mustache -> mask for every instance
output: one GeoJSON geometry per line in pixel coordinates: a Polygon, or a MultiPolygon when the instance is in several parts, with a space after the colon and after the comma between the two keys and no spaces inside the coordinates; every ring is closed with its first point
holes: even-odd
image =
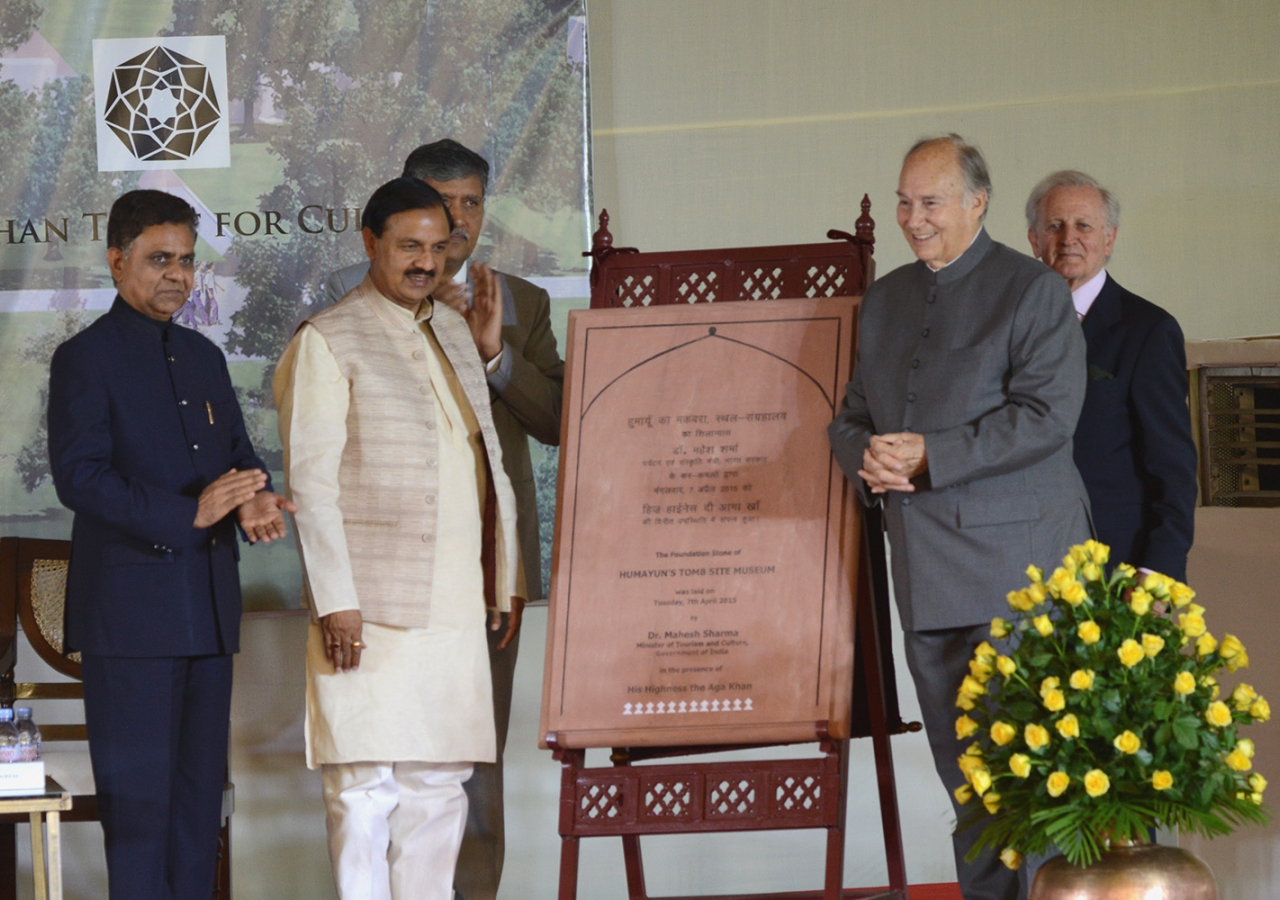
{"type": "Polygon", "coordinates": [[[469,240],[469,232],[464,226],[456,226],[451,233],[451,238],[460,238],[464,240],[469,240]]]}
{"type": "Polygon", "coordinates": [[[402,276],[406,277],[423,276],[430,278],[435,277],[437,271],[433,270],[428,270],[416,267],[404,271],[402,276]]]}

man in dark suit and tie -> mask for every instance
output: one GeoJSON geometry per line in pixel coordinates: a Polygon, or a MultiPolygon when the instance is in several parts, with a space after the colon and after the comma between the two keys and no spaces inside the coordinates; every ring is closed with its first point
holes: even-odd
{"type": "Polygon", "coordinates": [[[1066,169],[1049,175],[1034,188],[1026,204],[1028,236],[1035,254],[1067,280],[1087,343],[1088,382],[1084,405],[1074,438],[1074,459],[1089,491],[1097,539],[1111,546],[1111,560],[1185,580],[1187,557],[1193,538],[1197,459],[1189,418],[1184,341],[1179,325],[1170,313],[1121,287],[1105,270],[1118,231],[1119,205],[1114,196],[1089,175],[1066,169]]]}
{"type": "MultiPolygon", "coordinates": [[[[558,445],[564,367],[551,329],[549,296],[545,290],[524,279],[494,270],[491,281],[500,292],[502,319],[485,333],[476,328],[470,299],[474,280],[469,267],[488,268],[471,260],[482,230],[490,166],[484,158],[454,140],[444,139],[416,148],[405,161],[403,174],[426,182],[443,196],[454,224],[441,283],[433,290],[433,298],[454,308],[468,320],[487,374],[494,423],[502,449],[503,464],[515,492],[520,555],[530,599],[542,598],[539,522],[528,437],[550,446],[558,445]]],[[[502,757],[509,724],[521,609],[518,601],[510,614],[494,614],[489,643],[497,744],[496,763],[477,763],[465,786],[469,803],[468,821],[454,881],[462,900],[495,900],[505,857],[502,757]]],[[[334,272],[325,283],[325,300],[332,305],[361,284],[370,265],[367,260],[334,272]]]]}
{"type": "Polygon", "coordinates": [[[295,506],[270,490],[266,469],[250,444],[222,351],[198,333],[170,322],[192,293],[197,215],[187,202],[162,192],[142,190],[121,195],[109,212],[106,259],[119,294],[108,312],[57,349],[51,363],[48,427],[51,470],[60,501],[75,513],[66,595],[66,650],[82,652],[85,713],[101,823],[104,831],[110,896],[119,900],[208,900],[213,889],[228,737],[233,654],[237,651],[241,608],[236,521],[252,543],[285,536],[282,511],[295,506]]]}

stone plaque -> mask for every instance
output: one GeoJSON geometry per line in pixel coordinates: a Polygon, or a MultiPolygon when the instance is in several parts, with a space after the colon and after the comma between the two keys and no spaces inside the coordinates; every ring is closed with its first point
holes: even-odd
{"type": "Polygon", "coordinates": [[[852,683],[854,598],[859,522],[849,488],[830,452],[826,431],[851,373],[856,299],[822,298],[570,312],[558,506],[541,725],[544,738],[564,747],[645,746],[812,740],[823,723],[832,736],[847,736],[852,683]]]}

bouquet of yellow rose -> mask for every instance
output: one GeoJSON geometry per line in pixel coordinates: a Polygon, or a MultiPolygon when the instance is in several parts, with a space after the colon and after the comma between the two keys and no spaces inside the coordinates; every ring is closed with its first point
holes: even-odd
{"type": "Polygon", "coordinates": [[[1269,704],[1247,684],[1240,684],[1222,699],[1215,675],[1224,668],[1231,672],[1248,665],[1247,651],[1236,636],[1213,637],[1190,587],[1158,573],[1142,576],[1125,563],[1106,576],[1109,548],[1093,540],[1074,547],[1047,580],[1035,565],[1027,569],[1031,584],[1008,595],[1013,621],[997,618],[990,627],[993,639],[1007,639],[1011,649],[1003,656],[986,640],[978,646],[955,703],[964,713],[955,722],[958,740],[975,739],[958,763],[967,781],[955,794],[960,802],[981,801],[960,823],[963,828],[989,818],[976,847],[1001,847],[1004,864],[1016,869],[1026,853],[1045,853],[1054,845],[1076,866],[1097,861],[1108,840],[1145,840],[1151,827],[1179,828],[1210,836],[1229,833],[1235,825],[1268,820],[1262,802],[1267,780],[1252,770],[1253,741],[1238,736],[1238,726],[1269,719],[1269,704]]]}

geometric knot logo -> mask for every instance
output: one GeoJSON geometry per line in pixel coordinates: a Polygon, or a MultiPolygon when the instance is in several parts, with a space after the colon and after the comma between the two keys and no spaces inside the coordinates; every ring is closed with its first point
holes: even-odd
{"type": "Polygon", "coordinates": [[[162,46],[155,47],[120,64],[112,71],[106,97],[104,122],[137,159],[147,161],[187,160],[193,156],[221,119],[221,112],[210,74],[204,64],[162,46]]]}

